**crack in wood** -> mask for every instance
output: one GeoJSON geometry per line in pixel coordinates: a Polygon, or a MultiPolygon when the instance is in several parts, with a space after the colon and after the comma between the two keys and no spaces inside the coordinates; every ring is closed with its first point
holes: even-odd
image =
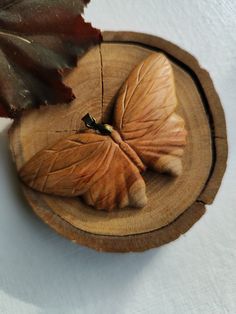
{"type": "Polygon", "coordinates": [[[205,202],[200,199],[197,199],[196,202],[197,203],[203,204],[204,206],[207,205],[205,202]]]}
{"type": "Polygon", "coordinates": [[[99,44],[99,48],[100,62],[100,71],[101,87],[101,123],[103,123],[103,117],[104,111],[103,113],[104,107],[103,109],[104,105],[104,90],[103,73],[103,61],[102,57],[101,44],[99,44]]]}

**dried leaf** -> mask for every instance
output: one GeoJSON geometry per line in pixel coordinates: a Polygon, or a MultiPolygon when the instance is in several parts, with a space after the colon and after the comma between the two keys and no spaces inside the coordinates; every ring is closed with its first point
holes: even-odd
{"type": "Polygon", "coordinates": [[[70,102],[73,98],[73,91],[62,82],[62,74],[64,69],[76,67],[77,58],[83,54],[88,48],[100,41],[101,35],[99,31],[84,21],[80,14],[83,12],[84,6],[90,1],[84,0],[58,0],[54,1],[46,0],[5,0],[0,2],[0,116],[7,116],[14,117],[19,111],[45,103],[70,102]]]}

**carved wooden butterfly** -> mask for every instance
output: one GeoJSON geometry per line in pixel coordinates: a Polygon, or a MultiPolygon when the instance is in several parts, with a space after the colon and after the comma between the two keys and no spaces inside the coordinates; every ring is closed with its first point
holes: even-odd
{"type": "Polygon", "coordinates": [[[162,53],[156,53],[151,55],[135,68],[131,73],[119,93],[114,109],[113,126],[98,124],[87,114],[84,119],[88,127],[96,129],[77,133],[61,140],[52,147],[40,151],[25,164],[20,171],[20,176],[23,181],[32,188],[45,193],[68,197],[81,196],[87,204],[91,205],[97,209],[111,210],[128,206],[135,207],[143,207],[147,203],[145,183],[140,173],[147,168],[163,173],[168,173],[174,176],[180,175],[182,171],[182,163],[181,159],[186,141],[187,133],[184,126],[184,120],[174,112],[177,102],[173,72],[171,65],[167,58],[162,53]]]}

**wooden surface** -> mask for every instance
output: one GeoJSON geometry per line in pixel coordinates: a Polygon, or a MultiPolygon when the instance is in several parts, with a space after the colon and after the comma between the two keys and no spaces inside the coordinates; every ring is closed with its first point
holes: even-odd
{"type": "Polygon", "coordinates": [[[182,158],[186,144],[187,133],[184,119],[175,113],[178,102],[176,93],[174,75],[171,63],[164,54],[155,52],[135,67],[131,72],[122,87],[113,106],[114,112],[111,118],[110,124],[99,124],[88,114],[83,118],[88,129],[61,139],[54,145],[41,150],[25,163],[19,172],[20,179],[29,187],[39,192],[55,196],[72,197],[81,196],[83,201],[95,209],[109,211],[118,210],[125,207],[142,208],[147,205],[146,186],[141,174],[148,169],[155,172],[175,177],[182,175],[182,158]]]}
{"type": "Polygon", "coordinates": [[[60,138],[73,133],[81,126],[81,117],[88,112],[95,116],[99,121],[108,122],[111,115],[112,105],[117,92],[133,67],[152,52],[147,45],[152,49],[158,48],[164,51],[173,62],[177,88],[177,94],[180,103],[179,114],[183,116],[186,121],[189,134],[188,143],[184,157],[184,172],[182,176],[174,181],[160,175],[149,173],[145,176],[147,187],[148,204],[144,209],[134,212],[128,209],[110,214],[102,212],[96,212],[77,199],[66,199],[43,195],[23,187],[27,199],[35,212],[47,223],[60,233],[74,241],[94,248],[98,250],[113,251],[138,251],[161,245],[175,239],[187,230],[205,212],[204,203],[211,203],[219,187],[226,163],[227,150],[224,117],[220,103],[209,76],[205,71],[201,70],[195,59],[179,48],[159,38],[135,33],[104,33],[105,43],[89,52],[79,63],[79,67],[66,78],[68,84],[75,88],[77,98],[70,106],[62,105],[59,110],[55,107],[45,107],[37,111],[29,112],[13,125],[10,132],[11,149],[18,169],[39,150],[53,144],[60,138]]]}

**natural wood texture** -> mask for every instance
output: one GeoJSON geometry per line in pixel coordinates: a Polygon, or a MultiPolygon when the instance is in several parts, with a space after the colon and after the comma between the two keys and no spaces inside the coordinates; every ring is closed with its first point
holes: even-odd
{"type": "Polygon", "coordinates": [[[37,152],[44,147],[54,144],[58,139],[75,132],[81,125],[81,117],[89,111],[99,121],[108,122],[111,116],[112,104],[116,97],[118,91],[132,69],[155,49],[160,49],[166,53],[172,61],[176,82],[177,94],[179,105],[178,113],[185,118],[188,133],[188,141],[183,159],[183,174],[173,181],[162,175],[157,175],[149,172],[144,176],[147,187],[148,205],[142,209],[136,211],[128,209],[110,213],[95,211],[82,203],[79,199],[71,199],[49,196],[34,191],[24,186],[25,196],[35,212],[47,223],[60,233],[77,242],[103,251],[139,251],[161,245],[175,239],[190,228],[193,223],[199,219],[205,210],[203,201],[211,202],[218,189],[226,166],[227,146],[224,117],[220,102],[207,72],[201,69],[195,59],[190,55],[174,45],[156,37],[133,33],[104,33],[104,40],[113,43],[103,43],[100,48],[92,49],[80,62],[80,66],[66,77],[67,82],[76,87],[76,92],[78,99],[73,102],[71,106],[62,105],[59,109],[55,107],[46,107],[24,114],[22,118],[14,124],[10,131],[10,143],[16,165],[18,169],[37,152]]]}
{"type": "Polygon", "coordinates": [[[200,201],[203,194],[207,204],[212,203],[221,183],[224,172],[225,172],[228,152],[226,126],[224,112],[218,95],[215,89],[209,73],[205,69],[201,68],[197,60],[193,56],[176,45],[162,38],[155,36],[140,33],[130,32],[103,32],[103,39],[105,42],[120,43],[118,42],[127,43],[132,43],[135,45],[140,45],[147,48],[154,49],[165,52],[171,59],[182,67],[186,71],[190,74],[203,100],[211,129],[213,141],[212,144],[214,158],[218,158],[218,162],[213,162],[210,175],[209,176],[208,181],[199,197],[200,201]],[[217,141],[218,138],[223,140],[221,141],[217,141]]]}
{"type": "MultiPolygon", "coordinates": [[[[23,166],[19,173],[23,181],[29,186],[37,191],[51,195],[70,197],[82,196],[83,200],[88,204],[99,210],[105,210],[109,211],[114,210],[128,206],[133,207],[142,207],[146,205],[146,201],[145,184],[138,168],[121,148],[125,143],[121,142],[119,147],[110,136],[105,136],[94,133],[86,132],[72,135],[61,140],[50,148],[39,152],[23,166]]],[[[121,139],[118,132],[114,130],[111,135],[114,137],[114,133],[121,139]]],[[[126,144],[129,149],[132,149],[126,144]]]]}
{"type": "Polygon", "coordinates": [[[174,112],[177,105],[177,99],[173,72],[171,64],[164,54],[154,53],[135,67],[124,84],[114,105],[114,114],[112,120],[113,126],[101,124],[100,127],[108,127],[108,129],[100,129],[100,133],[105,131],[109,134],[98,134],[95,130],[99,129],[99,125],[90,117],[91,126],[94,130],[86,130],[61,139],[54,145],[38,152],[22,166],[19,172],[19,176],[26,185],[37,191],[51,195],[70,197],[82,196],[83,201],[99,210],[115,210],[126,207],[140,208],[145,206],[147,202],[145,183],[140,173],[147,169],[176,176],[181,175],[183,170],[181,159],[186,145],[186,132],[183,119],[174,112]]]}
{"type": "MultiPolygon", "coordinates": [[[[69,199],[50,196],[34,192],[43,206],[47,204],[61,217],[78,228],[91,233],[111,235],[127,235],[148,232],[162,227],[170,223],[186,210],[196,199],[200,193],[208,177],[211,165],[212,155],[210,130],[203,103],[196,87],[190,75],[173,63],[174,75],[176,80],[177,96],[179,100],[178,111],[185,121],[188,132],[188,141],[183,159],[184,170],[182,175],[174,180],[164,175],[159,175],[148,171],[144,177],[146,183],[148,203],[142,210],[138,210],[134,213],[133,208],[109,214],[102,212],[96,212],[91,208],[85,205],[80,199],[74,198],[69,199]]],[[[89,60],[98,59],[102,56],[97,68],[103,77],[103,94],[101,107],[101,90],[94,90],[94,98],[96,92],[100,110],[104,109],[103,118],[104,123],[110,121],[111,114],[106,110],[107,105],[111,106],[110,98],[114,98],[133,68],[153,52],[149,50],[131,45],[113,44],[103,44],[100,52],[96,48],[83,58],[80,65],[73,76],[67,78],[67,82],[73,83],[79,91],[80,80],[76,85],[75,80],[80,79],[83,75],[86,82],[88,74],[90,78],[94,72],[94,63],[89,64],[89,60]],[[86,67],[86,77],[83,71],[83,63],[86,67]],[[102,63],[103,68],[99,68],[102,63]]],[[[19,155],[25,159],[17,163],[20,167],[36,153],[44,147],[49,147],[48,141],[53,139],[56,132],[55,142],[60,135],[65,135],[61,130],[62,113],[53,112],[54,125],[58,128],[53,132],[45,126],[39,137],[31,137],[40,129],[42,124],[49,125],[49,115],[51,111],[47,115],[46,110],[52,110],[51,108],[45,108],[43,113],[37,113],[37,119],[29,113],[19,121],[20,128],[13,128],[12,135],[12,147],[18,161],[19,155]],[[17,153],[15,148],[20,146],[21,150],[17,153]],[[34,153],[31,151],[33,145],[34,153]]],[[[89,102],[91,95],[91,89],[84,89],[84,95],[78,95],[78,99],[72,104],[72,108],[67,109],[68,116],[71,109],[74,115],[75,106],[80,113],[82,103],[89,102]]],[[[71,120],[65,117],[69,125],[71,120]]],[[[81,115],[76,116],[81,119],[81,115]]],[[[101,77],[96,73],[95,76],[101,77]]],[[[81,89],[85,88],[82,84],[81,89]]],[[[65,130],[65,124],[62,129],[65,130]]],[[[73,129],[69,126],[69,130],[73,129]]]]}
{"type": "Polygon", "coordinates": [[[182,175],[182,158],[186,141],[186,132],[184,120],[178,115],[175,112],[178,103],[172,66],[169,60],[162,53],[156,53],[151,55],[134,68],[118,95],[117,102],[113,105],[114,113],[114,122],[115,128],[121,135],[124,140],[138,155],[144,164],[150,169],[162,173],[167,173],[174,176],[182,175]]]}
{"type": "Polygon", "coordinates": [[[22,138],[24,142],[19,142],[18,147],[13,149],[13,154],[16,153],[15,157],[14,157],[18,171],[22,167],[24,163],[32,157],[37,152],[46,147],[50,147],[60,139],[74,133],[79,129],[86,129],[82,120],[82,117],[89,111],[93,117],[100,121],[102,112],[100,104],[102,97],[102,87],[100,65],[100,57],[99,48],[95,47],[92,51],[86,54],[86,58],[82,58],[78,64],[80,69],[79,73],[76,71],[71,72],[65,80],[67,84],[69,82],[77,99],[70,104],[65,104],[54,106],[41,106],[40,109],[27,111],[23,113],[22,117],[14,122],[13,127],[10,132],[12,135],[11,140],[15,142],[22,138]],[[89,67],[91,71],[87,71],[89,67]],[[79,105],[80,110],[77,109],[79,105]]]}
{"type": "Polygon", "coordinates": [[[99,251],[114,252],[131,252],[142,251],[160,246],[176,239],[191,228],[194,223],[205,213],[205,207],[203,203],[196,202],[175,220],[166,226],[147,233],[136,234],[132,235],[124,236],[101,235],[84,231],[74,226],[59,216],[45,203],[41,203],[42,199],[38,198],[32,191],[23,187],[23,191],[35,213],[47,224],[60,234],[65,236],[73,242],[90,247],[99,251]]]}

